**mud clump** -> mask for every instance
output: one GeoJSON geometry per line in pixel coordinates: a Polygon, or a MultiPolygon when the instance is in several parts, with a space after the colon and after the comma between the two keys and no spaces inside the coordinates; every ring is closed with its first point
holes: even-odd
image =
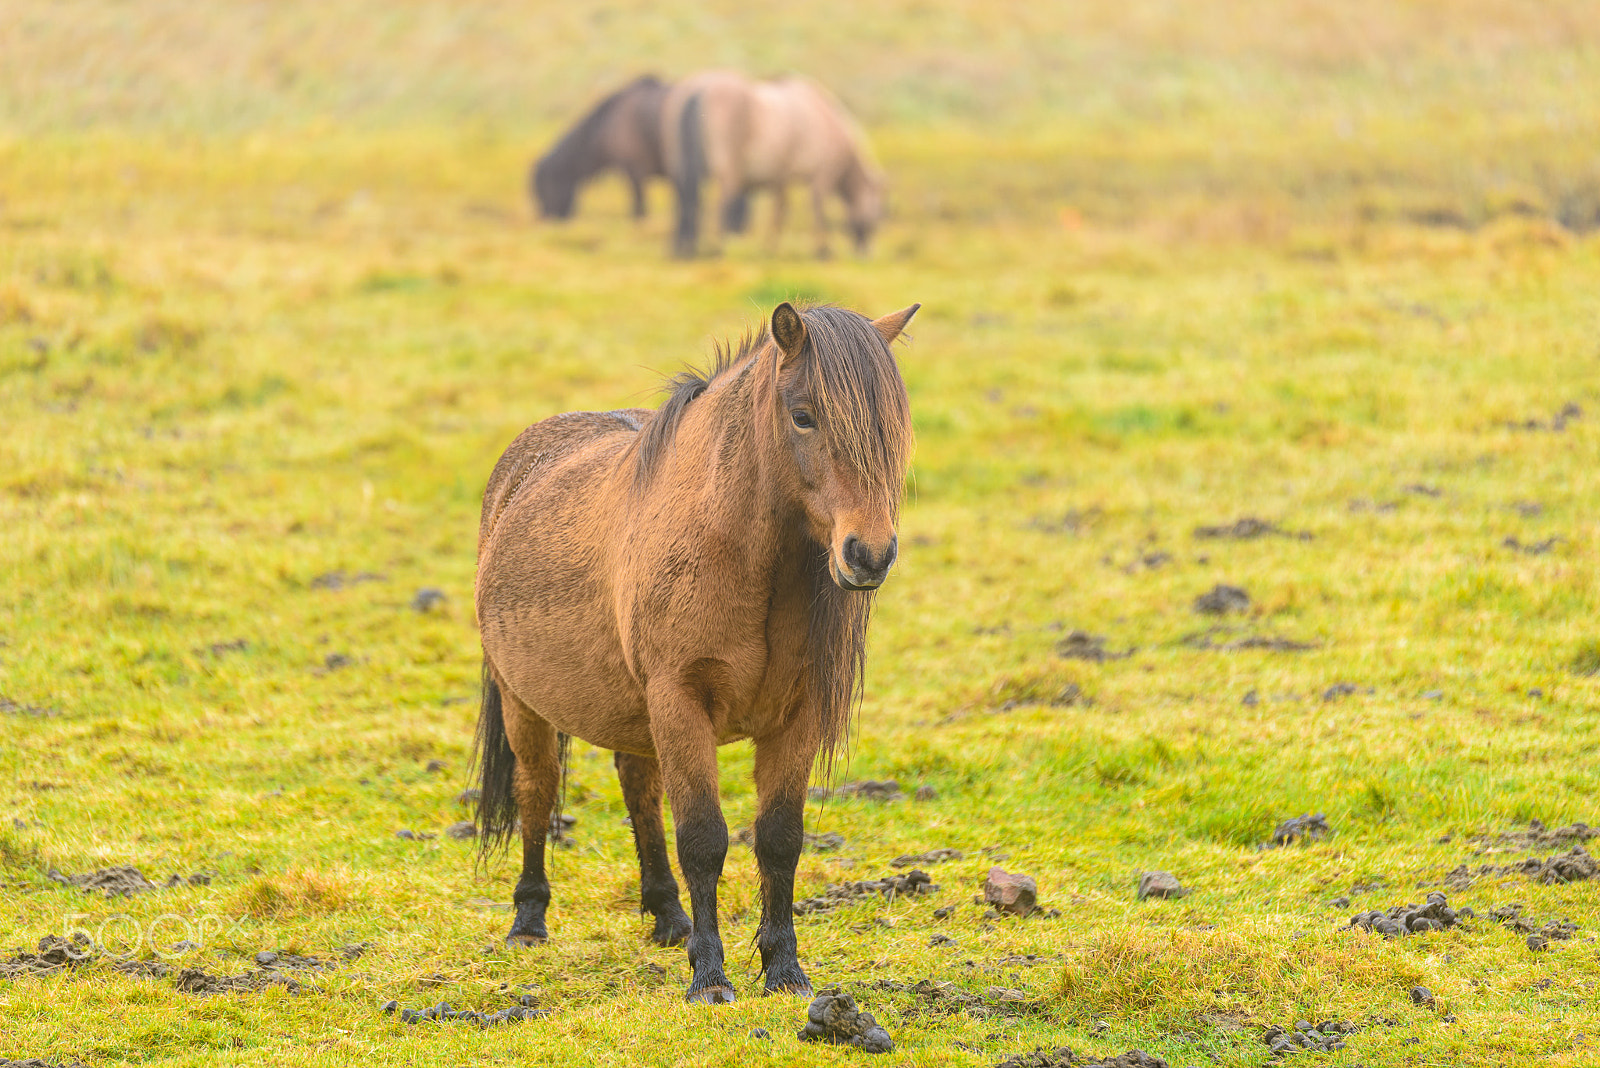
{"type": "Polygon", "coordinates": [[[992,986],[984,997],[964,991],[951,981],[923,979],[911,984],[885,979],[871,984],[873,989],[916,996],[917,1005],[904,1014],[903,1018],[919,1015],[942,1017],[962,1013],[980,1019],[992,1017],[1022,1017],[1044,1010],[1040,1004],[1028,1001],[1023,992],[992,986]]]}
{"type": "Polygon", "coordinates": [[[1208,615],[1221,615],[1249,611],[1251,600],[1247,592],[1240,587],[1223,584],[1218,584],[1211,590],[1196,599],[1193,606],[1197,613],[1208,615]]]}
{"type": "Polygon", "coordinates": [[[310,583],[310,588],[335,591],[364,583],[385,581],[385,576],[376,573],[363,571],[352,574],[344,570],[335,570],[315,576],[310,583]]]}
{"type": "Polygon", "coordinates": [[[1289,531],[1275,523],[1250,516],[1242,517],[1231,524],[1218,526],[1199,526],[1194,529],[1193,536],[1198,539],[1250,540],[1270,536],[1275,536],[1304,541],[1313,540],[1314,535],[1307,531],[1289,531]]]}
{"type": "Polygon", "coordinates": [[[868,880],[828,885],[821,896],[798,901],[793,904],[793,913],[798,916],[826,912],[864,900],[881,897],[891,902],[898,897],[930,894],[940,890],[927,873],[918,868],[903,875],[891,875],[879,880],[868,880]]]}
{"type": "Polygon", "coordinates": [[[1304,842],[1323,839],[1331,836],[1333,832],[1323,812],[1291,818],[1283,821],[1276,827],[1270,840],[1263,848],[1278,848],[1290,845],[1296,842],[1304,842]]]}
{"type": "MultiPolygon", "coordinates": [[[[1220,626],[1212,626],[1203,631],[1193,632],[1179,639],[1180,645],[1200,650],[1230,652],[1244,650],[1259,650],[1277,652],[1299,652],[1316,648],[1315,644],[1275,635],[1245,634],[1237,637],[1229,637],[1239,633],[1239,629],[1220,626]]],[[[1258,697],[1253,701],[1247,700],[1245,704],[1260,703],[1258,697]]]]}
{"type": "Polygon", "coordinates": [[[1594,828],[1581,821],[1557,828],[1548,828],[1541,820],[1531,820],[1526,830],[1503,832],[1491,839],[1486,835],[1476,835],[1472,838],[1482,844],[1474,852],[1479,855],[1506,852],[1523,852],[1538,848],[1560,848],[1585,842],[1600,835],[1600,828],[1594,828]]]}
{"type": "Polygon", "coordinates": [[[1426,903],[1422,905],[1410,904],[1392,907],[1385,911],[1371,910],[1352,916],[1347,928],[1357,928],[1388,937],[1425,933],[1454,927],[1475,915],[1470,907],[1457,910],[1450,907],[1444,893],[1436,891],[1427,896],[1426,903]]]}
{"type": "Polygon", "coordinates": [[[1028,916],[1037,909],[1037,889],[1035,880],[1024,874],[1006,872],[997,865],[990,869],[984,883],[984,900],[1002,912],[1018,916],[1028,916]]]}
{"type": "Polygon", "coordinates": [[[273,986],[281,986],[292,994],[301,994],[303,986],[296,980],[272,971],[261,971],[231,976],[212,975],[198,968],[187,968],[178,972],[174,979],[174,984],[179,991],[200,996],[207,996],[228,993],[257,991],[273,986]]]}
{"type": "Polygon", "coordinates": [[[86,892],[104,892],[107,898],[130,897],[137,893],[188,886],[202,886],[211,884],[211,873],[196,872],[186,877],[174,874],[164,883],[150,882],[137,867],[122,865],[77,875],[65,874],[51,867],[46,873],[47,878],[62,885],[76,887],[86,892]]]}
{"type": "Polygon", "coordinates": [[[1296,1022],[1293,1028],[1271,1027],[1261,1036],[1274,1055],[1282,1056],[1302,1053],[1331,1052],[1344,1048],[1346,1036],[1358,1030],[1356,1025],[1347,1021],[1327,1021],[1316,1025],[1304,1020],[1296,1022]]]}
{"type": "Polygon", "coordinates": [[[54,1061],[41,1058],[11,1059],[0,1057],[0,1068],[88,1068],[83,1062],[75,1059],[70,1061],[54,1061]]]}
{"type": "Polygon", "coordinates": [[[841,993],[837,987],[830,987],[821,992],[808,1006],[806,1027],[798,1033],[799,1040],[807,1042],[822,1042],[859,1048],[864,1052],[878,1054],[893,1051],[894,1043],[887,1031],[868,1013],[861,1012],[850,995],[841,993]]]}
{"type": "Polygon", "coordinates": [[[1149,898],[1166,899],[1176,899],[1187,895],[1190,891],[1182,886],[1178,879],[1170,872],[1161,871],[1141,872],[1137,886],[1137,898],[1142,901],[1149,898]]]}
{"type": "Polygon", "coordinates": [[[1579,925],[1564,917],[1559,920],[1552,920],[1542,923],[1523,914],[1524,904],[1513,903],[1490,910],[1486,915],[1506,929],[1525,936],[1529,948],[1533,950],[1545,949],[1551,941],[1567,941],[1573,939],[1579,931],[1579,925]]]}
{"type": "Polygon", "coordinates": [[[996,1064],[994,1068],[1169,1068],[1167,1061],[1141,1050],[1133,1050],[1108,1058],[1100,1058],[1086,1054],[1081,1056],[1068,1047],[1060,1047],[1050,1053],[1040,1048],[1031,1052],[1017,1054],[996,1064]]]}
{"type": "Polygon", "coordinates": [[[1107,637],[1094,635],[1082,630],[1072,630],[1056,644],[1056,652],[1058,656],[1070,659],[1079,659],[1095,662],[1102,662],[1127,658],[1137,650],[1131,647],[1121,651],[1115,651],[1107,648],[1107,637]]]}
{"type": "Polygon", "coordinates": [[[20,951],[9,959],[0,962],[0,979],[12,979],[26,974],[47,975],[77,966],[95,957],[95,948],[86,935],[79,933],[70,939],[60,936],[43,936],[38,943],[36,952],[20,951]]]}

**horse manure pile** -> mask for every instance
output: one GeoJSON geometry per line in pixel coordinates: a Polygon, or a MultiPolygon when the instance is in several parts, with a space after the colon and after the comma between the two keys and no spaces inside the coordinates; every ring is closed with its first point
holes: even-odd
{"type": "Polygon", "coordinates": [[[95,954],[92,944],[86,936],[81,933],[70,939],[60,936],[47,935],[40,939],[35,953],[20,951],[9,959],[0,962],[0,979],[12,979],[26,974],[48,975],[65,968],[72,968],[93,958],[95,954]]]}
{"type": "Polygon", "coordinates": [[[47,878],[60,884],[79,888],[86,892],[104,892],[107,898],[130,897],[137,893],[188,886],[209,886],[212,877],[210,873],[198,872],[185,877],[174,873],[164,884],[151,883],[136,866],[122,865],[77,875],[65,874],[52,867],[46,873],[47,878]]]}
{"type": "MultiPolygon", "coordinates": [[[[338,965],[315,957],[262,951],[253,958],[258,970],[234,975],[214,975],[196,967],[176,969],[161,961],[117,960],[110,965],[110,972],[140,978],[171,979],[179,991],[199,995],[254,991],[277,985],[295,994],[303,993],[307,987],[287,973],[313,973],[334,970],[338,965]]],[[[48,935],[39,940],[36,953],[22,951],[0,963],[0,979],[9,979],[29,974],[42,976],[79,968],[108,955],[80,931],[71,938],[48,935]]],[[[346,961],[355,959],[368,947],[364,944],[344,946],[338,951],[346,961]]]]}
{"type": "Polygon", "coordinates": [[[400,1021],[410,1025],[426,1022],[453,1022],[476,1025],[480,1030],[512,1022],[536,1019],[548,1015],[548,1011],[536,1009],[536,999],[531,995],[521,995],[516,1004],[492,1013],[468,1009],[456,1010],[446,1002],[421,1009],[399,1008],[397,1001],[390,1000],[379,1007],[384,1015],[398,1014],[400,1021]]]}
{"type": "Polygon", "coordinates": [[[1131,647],[1120,652],[1107,648],[1107,638],[1080,630],[1073,630],[1057,643],[1056,654],[1062,658],[1087,660],[1095,663],[1128,658],[1137,650],[1131,647]]]}
{"type": "Polygon", "coordinates": [[[1535,849],[1549,849],[1581,844],[1600,835],[1600,828],[1594,828],[1580,821],[1563,827],[1549,828],[1540,820],[1531,820],[1527,830],[1503,832],[1491,839],[1486,835],[1476,835],[1471,837],[1481,844],[1473,852],[1478,855],[1506,852],[1523,852],[1535,849]]]}
{"type": "Polygon", "coordinates": [[[1480,878],[1510,875],[1522,875],[1542,884],[1560,884],[1600,879],[1600,864],[1581,846],[1574,846],[1570,851],[1541,859],[1532,857],[1507,865],[1480,865],[1474,870],[1464,863],[1446,874],[1439,882],[1450,889],[1465,889],[1480,878]]]}
{"type": "Polygon", "coordinates": [[[913,984],[884,979],[871,984],[870,988],[887,992],[913,995],[918,1003],[902,1017],[907,1018],[919,1015],[946,1016],[963,1013],[975,1018],[1004,1017],[1023,1017],[1031,1014],[1039,1007],[1038,1003],[1029,1001],[1023,992],[1000,987],[991,987],[981,996],[964,991],[950,981],[923,979],[913,984]]]}
{"type": "Polygon", "coordinates": [[[1447,929],[1475,916],[1473,910],[1469,907],[1458,910],[1449,907],[1445,893],[1436,891],[1429,894],[1424,905],[1409,904],[1392,907],[1386,911],[1372,910],[1352,916],[1349,926],[1390,937],[1447,929]]]}
{"type": "Polygon", "coordinates": [[[49,1061],[42,1058],[9,1059],[0,1056],[0,1068],[88,1068],[84,1063],[76,1059],[69,1061],[49,1061]]]}
{"type": "Polygon", "coordinates": [[[1355,1033],[1359,1028],[1349,1021],[1327,1021],[1314,1025],[1310,1022],[1302,1020],[1295,1023],[1293,1028],[1271,1027],[1262,1036],[1263,1041],[1276,1056],[1312,1052],[1331,1052],[1344,1048],[1346,1035],[1355,1033]]]}
{"type": "Polygon", "coordinates": [[[1049,1053],[1040,1048],[1028,1053],[1017,1054],[998,1063],[994,1068],[1168,1068],[1168,1061],[1140,1050],[1132,1050],[1122,1054],[1102,1059],[1086,1054],[1081,1056],[1068,1047],[1061,1047],[1049,1053]]]}
{"type": "Polygon", "coordinates": [[[828,912],[867,899],[881,897],[889,901],[902,896],[919,896],[936,892],[939,888],[927,873],[917,868],[903,875],[891,875],[879,880],[867,880],[828,885],[821,896],[794,902],[793,913],[798,916],[828,912]]]}
{"type": "Polygon", "coordinates": [[[174,984],[179,991],[199,996],[258,991],[274,986],[280,986],[293,995],[304,992],[302,984],[291,977],[271,971],[248,972],[230,976],[210,974],[199,968],[184,968],[175,975],[174,984]]]}
{"type": "Polygon", "coordinates": [[[1282,822],[1276,827],[1270,840],[1262,848],[1275,848],[1287,846],[1297,841],[1302,843],[1330,837],[1334,833],[1323,812],[1291,818],[1282,822]]]}
{"type": "Polygon", "coordinates": [[[869,1053],[886,1053],[893,1050],[894,1044],[889,1034],[869,1013],[861,1012],[850,995],[841,993],[838,987],[830,987],[822,991],[808,1006],[806,1026],[797,1034],[801,1041],[848,1045],[869,1053]]]}

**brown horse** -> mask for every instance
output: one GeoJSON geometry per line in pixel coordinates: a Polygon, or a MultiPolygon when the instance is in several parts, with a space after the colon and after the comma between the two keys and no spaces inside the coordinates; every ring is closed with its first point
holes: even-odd
{"type": "Polygon", "coordinates": [[[857,250],[864,254],[883,211],[883,177],[872,161],[859,126],[832,95],[810,81],[796,77],[757,82],[731,71],[708,71],[688,77],[669,90],[662,110],[663,153],[679,199],[674,254],[692,258],[698,242],[700,185],[709,176],[717,185],[723,234],[744,230],[746,193],[767,188],[774,196],[772,243],[776,246],[787,209],[787,185],[798,181],[810,189],[815,221],[817,255],[829,256],[826,200],[835,193],[843,199],[857,250]]]}
{"type": "Polygon", "coordinates": [[[476,605],[484,653],[484,693],[476,741],[482,791],[478,813],[486,850],[519,827],[524,857],[508,945],[543,943],[550,895],[543,857],[568,734],[613,751],[634,833],[641,873],[641,911],[654,915],[653,939],[664,946],[685,940],[693,974],[687,999],[708,1003],[734,1001],[719,933],[716,896],[729,839],[718,796],[717,746],[753,739],[758,810],[754,828],[764,914],[757,937],[767,991],[811,992],[799,963],[791,911],[809,775],[819,756],[827,767],[842,744],[859,697],[872,596],[896,558],[895,522],[912,439],[906,390],[889,348],[918,306],[873,321],[834,306],[797,310],[786,302],[774,310],[769,328],[733,352],[722,348],[710,374],[680,374],[660,409],[567,413],[525,429],[502,456],[487,485],[480,529],[476,605]],[[693,922],[685,915],[667,856],[661,805],[663,789],[673,808],[679,865],[689,890],[693,922]]]}
{"type": "Polygon", "coordinates": [[[541,217],[564,220],[573,214],[578,186],[611,167],[621,170],[632,186],[634,218],[644,218],[646,211],[644,183],[648,178],[666,175],[661,134],[661,109],[669,87],[654,76],[644,75],[605,98],[570,130],[535,164],[530,176],[530,190],[541,217]]]}

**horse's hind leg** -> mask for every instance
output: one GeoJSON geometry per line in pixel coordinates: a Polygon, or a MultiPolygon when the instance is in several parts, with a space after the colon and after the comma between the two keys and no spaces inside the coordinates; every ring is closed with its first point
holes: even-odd
{"type": "Polygon", "coordinates": [[[828,222],[826,206],[827,194],[826,186],[815,182],[811,188],[816,240],[816,254],[819,259],[828,259],[832,256],[829,244],[828,222]]]}
{"type": "Polygon", "coordinates": [[[641,910],[655,916],[652,940],[663,946],[676,945],[686,940],[693,929],[690,920],[680,904],[679,889],[668,860],[662,811],[662,783],[659,763],[653,758],[616,752],[615,764],[632,825],[641,874],[641,910]]]}
{"type": "Polygon", "coordinates": [[[760,873],[763,915],[757,937],[767,993],[787,992],[809,997],[813,990],[799,963],[792,911],[795,872],[803,846],[803,811],[808,780],[818,746],[814,733],[796,726],[756,741],[754,774],[758,797],[758,813],[755,823],[755,852],[760,873]]]}
{"type": "Polygon", "coordinates": [[[525,707],[502,685],[506,734],[517,761],[513,789],[518,809],[523,850],[523,867],[513,895],[515,914],[512,926],[505,940],[508,946],[534,945],[547,941],[546,912],[551,894],[545,870],[546,841],[561,774],[557,733],[554,727],[525,707]]]}
{"type": "Polygon", "coordinates": [[[724,951],[717,918],[717,888],[728,848],[728,833],[719,802],[715,731],[702,696],[676,680],[651,685],[648,696],[651,731],[673,815],[679,865],[688,888],[694,924],[687,941],[687,954],[694,974],[686,995],[687,1000],[709,1004],[732,1003],[736,997],[724,970],[724,951]]]}

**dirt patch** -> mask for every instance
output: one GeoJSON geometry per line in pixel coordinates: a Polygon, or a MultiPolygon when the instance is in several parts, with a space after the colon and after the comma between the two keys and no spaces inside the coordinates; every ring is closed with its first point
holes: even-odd
{"type": "Polygon", "coordinates": [[[1103,636],[1093,635],[1081,630],[1072,630],[1056,644],[1056,652],[1058,656],[1070,659],[1080,659],[1097,662],[1127,658],[1137,651],[1134,647],[1119,651],[1110,650],[1106,646],[1107,639],[1103,636]]]}
{"type": "Polygon", "coordinates": [[[211,884],[212,873],[197,872],[185,877],[173,873],[165,883],[152,883],[135,866],[122,865],[77,875],[65,874],[51,867],[46,873],[47,878],[60,884],[79,888],[87,892],[104,892],[107,898],[130,897],[136,893],[187,886],[202,886],[211,884]]]}
{"type": "Polygon", "coordinates": [[[195,649],[194,653],[201,656],[208,655],[215,659],[220,659],[230,653],[248,651],[249,643],[246,639],[241,638],[223,642],[217,642],[195,649]]]}
{"type": "Polygon", "coordinates": [[[916,999],[915,1004],[900,1016],[903,1020],[923,1015],[939,1017],[962,1013],[978,1018],[1003,1017],[1021,1017],[1044,1011],[1041,1004],[1031,1001],[1022,992],[994,986],[982,996],[965,991],[952,982],[930,979],[907,983],[884,979],[876,981],[868,989],[911,995],[916,999]]]}
{"type": "Polygon", "coordinates": [[[1330,703],[1347,696],[1351,696],[1360,694],[1373,695],[1376,690],[1372,687],[1361,687],[1353,683],[1341,681],[1333,684],[1324,690],[1321,695],[1321,700],[1325,703],[1330,703]]]}
{"type": "Polygon", "coordinates": [[[1251,540],[1264,537],[1273,536],[1305,541],[1313,540],[1314,535],[1307,531],[1289,531],[1275,523],[1246,515],[1231,524],[1219,526],[1199,526],[1194,529],[1193,536],[1198,539],[1251,540]]]}
{"type": "Polygon", "coordinates": [[[1352,916],[1348,928],[1356,928],[1390,937],[1424,933],[1453,927],[1475,916],[1471,907],[1458,910],[1449,907],[1445,893],[1436,891],[1428,894],[1424,905],[1409,904],[1392,907],[1385,911],[1371,910],[1352,916]]]}
{"type": "Polygon", "coordinates": [[[1194,611],[1201,614],[1218,615],[1249,611],[1251,600],[1247,592],[1240,587],[1224,584],[1217,584],[1213,589],[1197,597],[1193,605],[1194,611]]]}
{"type": "Polygon", "coordinates": [[[874,1054],[891,1052],[894,1047],[893,1039],[871,1014],[860,1011],[851,996],[840,992],[839,987],[831,987],[820,992],[808,1007],[806,1026],[797,1034],[801,1041],[848,1045],[874,1054]]]}
{"type": "Polygon", "coordinates": [[[68,1061],[47,1060],[42,1058],[32,1058],[12,1060],[0,1057],[0,1068],[88,1068],[84,1063],[76,1059],[68,1061]]]}
{"type": "Polygon", "coordinates": [[[897,868],[910,867],[916,865],[935,864],[947,861],[958,861],[964,858],[963,851],[951,848],[938,848],[917,854],[898,856],[890,862],[892,867],[897,868]]]}
{"type": "Polygon", "coordinates": [[[1262,848],[1275,848],[1287,846],[1295,842],[1306,842],[1331,837],[1333,830],[1327,821],[1325,814],[1317,813],[1291,818],[1283,821],[1276,827],[1271,838],[1262,848]]]}
{"type": "Polygon", "coordinates": [[[858,797],[883,802],[903,800],[904,796],[898,781],[892,780],[881,781],[867,780],[846,783],[834,788],[822,787],[811,787],[807,795],[814,800],[825,800],[831,798],[845,798],[858,797]]]}
{"type": "Polygon", "coordinates": [[[297,980],[273,971],[247,972],[232,976],[213,975],[198,968],[184,968],[174,975],[174,984],[179,991],[201,996],[229,993],[258,991],[273,986],[281,986],[294,995],[301,993],[303,988],[297,980]]]}
{"type": "Polygon", "coordinates": [[[793,913],[798,916],[828,912],[867,899],[882,898],[892,903],[897,897],[927,895],[940,890],[927,873],[918,868],[903,875],[891,875],[879,880],[867,880],[828,885],[821,896],[794,902],[793,913]]]}
{"type": "Polygon", "coordinates": [[[1169,1068],[1167,1061],[1141,1050],[1133,1050],[1108,1058],[1102,1058],[1094,1055],[1077,1053],[1069,1047],[1061,1047],[1047,1053],[1041,1047],[1029,1053],[1019,1053],[996,1064],[994,1068],[1169,1068]]]}
{"type": "Polygon", "coordinates": [[[1511,875],[1522,875],[1542,884],[1559,884],[1600,879],[1600,866],[1582,846],[1575,846],[1572,850],[1542,859],[1532,857],[1507,865],[1479,865],[1475,870],[1464,863],[1431,885],[1441,885],[1451,889],[1465,889],[1481,878],[1511,875]]]}
{"type": "Polygon", "coordinates": [[[1301,1053],[1331,1052],[1344,1048],[1346,1035],[1356,1033],[1358,1026],[1348,1021],[1327,1021],[1317,1024],[1302,1020],[1295,1023],[1292,1028],[1274,1026],[1267,1029],[1261,1038],[1275,1055],[1283,1056],[1301,1053]]]}

